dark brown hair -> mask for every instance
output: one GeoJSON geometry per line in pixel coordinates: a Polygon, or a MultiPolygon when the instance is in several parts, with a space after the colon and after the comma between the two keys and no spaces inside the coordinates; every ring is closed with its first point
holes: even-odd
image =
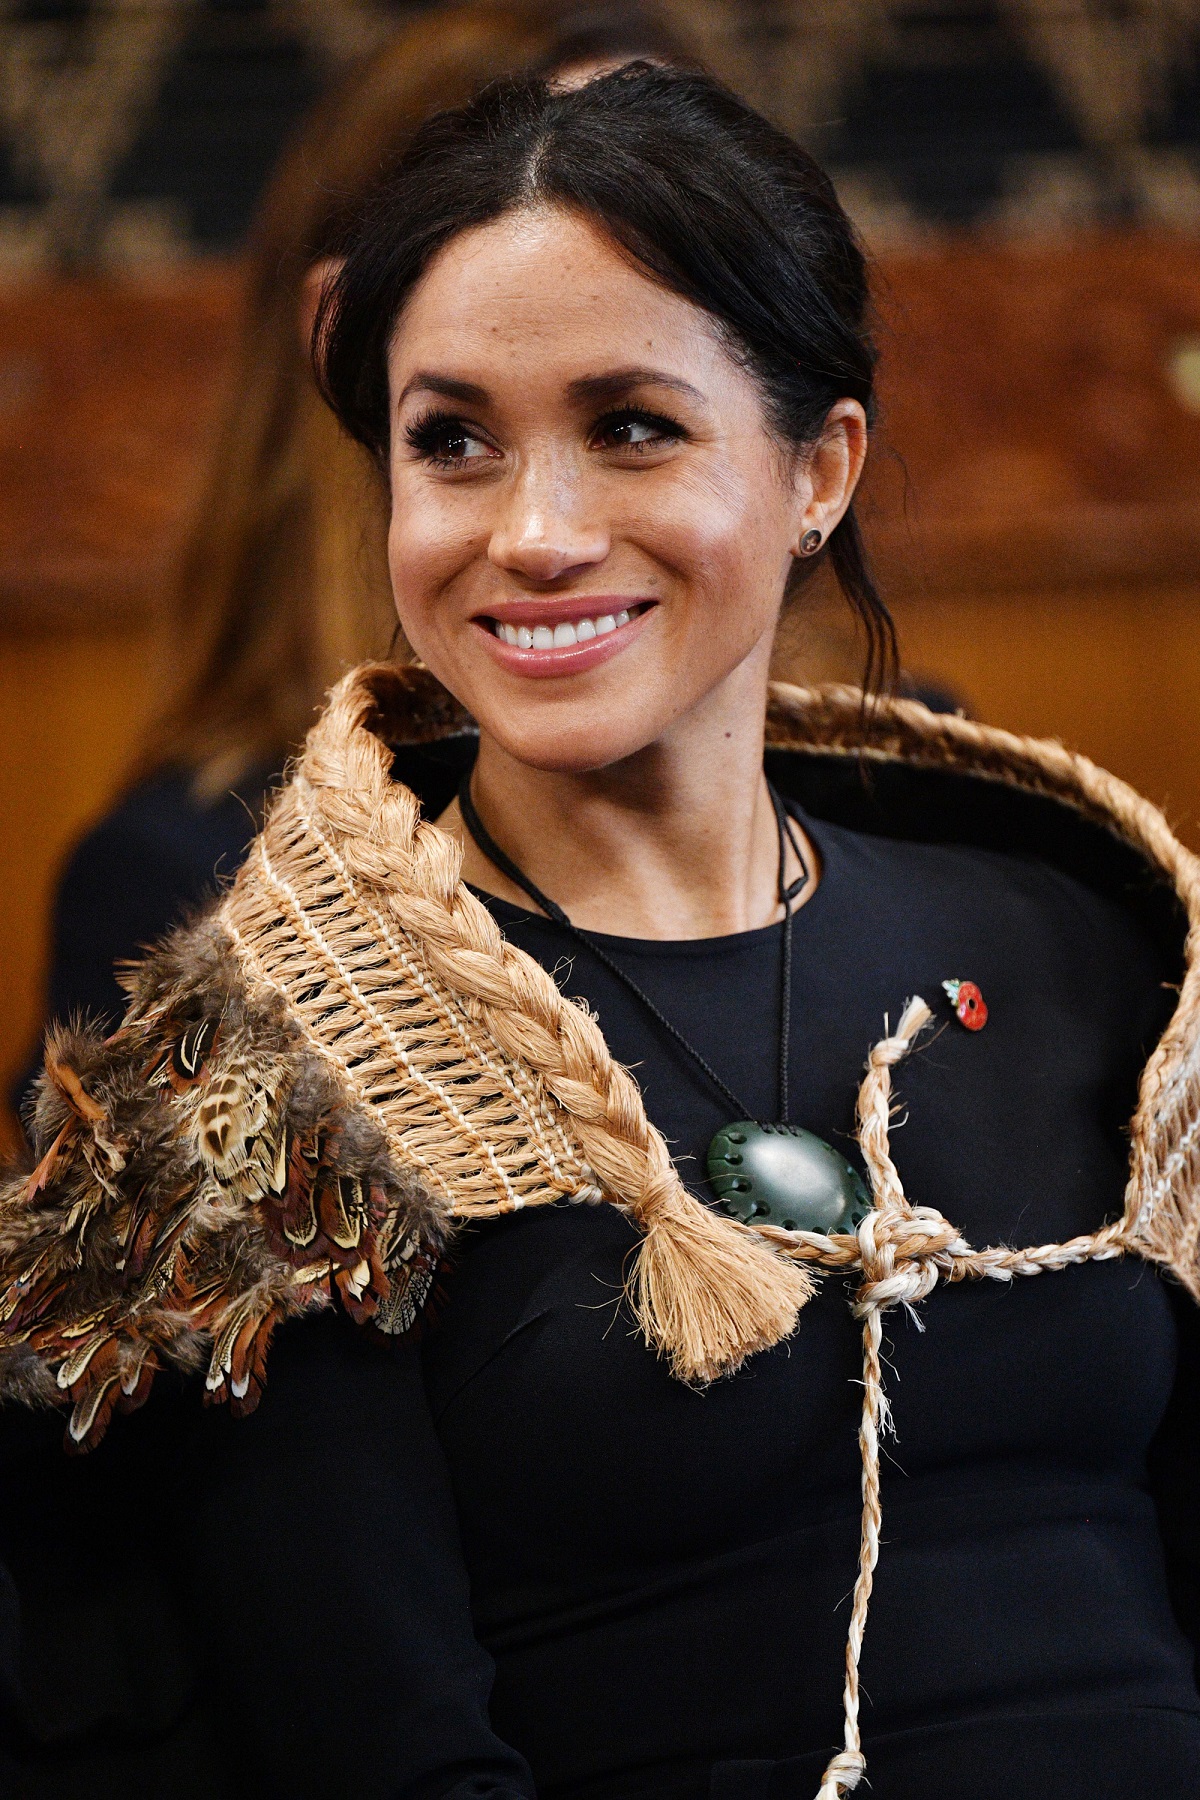
{"type": "MultiPolygon", "coordinates": [[[[703,308],[718,322],[730,347],[760,384],[771,426],[783,441],[803,449],[817,442],[831,406],[841,397],[856,399],[872,416],[875,353],[867,325],[869,291],[863,253],[829,180],[805,150],[705,73],[640,62],[566,91],[535,77],[497,81],[467,104],[434,117],[419,131],[395,169],[358,211],[340,244],[344,262],[324,296],[313,346],[320,389],[347,430],[381,462],[387,457],[389,430],[387,353],[397,318],[431,259],[456,235],[527,204],[558,204],[597,222],[652,278],[703,308]]],[[[894,625],[868,570],[853,506],[823,550],[867,637],[867,689],[891,678],[896,658],[894,625]]],[[[796,566],[801,581],[813,565],[796,566]]]]}

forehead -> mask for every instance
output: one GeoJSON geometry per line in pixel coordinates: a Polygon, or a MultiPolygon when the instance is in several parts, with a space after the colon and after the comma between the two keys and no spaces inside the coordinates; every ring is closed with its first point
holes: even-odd
{"type": "Polygon", "coordinates": [[[517,368],[545,371],[561,359],[641,363],[652,353],[658,362],[730,361],[711,317],[701,308],[658,284],[618,249],[609,236],[584,217],[564,210],[541,207],[515,212],[460,234],[438,253],[415,288],[396,326],[389,357],[394,376],[413,366],[464,369],[482,358],[495,373],[517,368]]]}

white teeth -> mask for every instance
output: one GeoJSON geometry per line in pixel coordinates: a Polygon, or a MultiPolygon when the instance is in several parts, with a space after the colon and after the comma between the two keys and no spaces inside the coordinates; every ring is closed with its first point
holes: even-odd
{"type": "Polygon", "coordinates": [[[525,626],[514,626],[505,622],[493,621],[494,633],[505,643],[525,650],[532,649],[566,648],[604,636],[630,623],[631,615],[629,610],[623,609],[616,614],[606,614],[596,618],[584,618],[574,622],[562,621],[553,626],[541,625],[532,628],[525,626]]]}

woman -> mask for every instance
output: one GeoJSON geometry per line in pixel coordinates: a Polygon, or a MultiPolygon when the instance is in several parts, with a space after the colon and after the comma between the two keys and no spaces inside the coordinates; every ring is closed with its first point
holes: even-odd
{"type": "Polygon", "coordinates": [[[1152,807],[1066,752],[894,702],[768,686],[775,624],[826,556],[886,661],[890,637],[852,522],[873,390],[863,260],[827,181],[798,148],[708,79],[638,66],[569,92],[517,82],[430,122],[349,232],[317,322],[319,380],[343,423],[389,470],[391,580],[417,669],[367,667],[342,683],[228,898],[144,965],[116,1036],[55,1035],[38,1106],[39,1162],[2,1209],[9,1392],[71,1403],[69,1441],[85,1449],[171,1365],[202,1369],[217,1415],[152,1403],[148,1422],[179,1434],[158,1488],[245,1792],[369,1796],[837,1796],[869,1778],[880,1799],[1193,1794],[1200,1753],[1196,1602],[1195,1265],[1196,974],[1182,947],[1200,873],[1152,807]]]}

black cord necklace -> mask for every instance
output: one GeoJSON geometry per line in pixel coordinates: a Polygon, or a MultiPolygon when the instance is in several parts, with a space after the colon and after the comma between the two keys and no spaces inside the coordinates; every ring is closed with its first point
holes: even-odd
{"type": "Polygon", "coordinates": [[[789,1059],[792,974],[792,921],[796,899],[812,884],[813,876],[779,793],[768,784],[777,827],[779,848],[778,893],[783,908],[778,1060],[779,1118],[776,1122],[755,1121],[732,1088],[624,969],[592,936],[574,924],[558,904],[544,894],[492,838],[473,803],[470,771],[459,784],[458,801],[464,825],[481,853],[546,915],[589,951],[636,999],[721,1094],[737,1117],[714,1135],[707,1152],[707,1175],[723,1211],[748,1222],[824,1232],[853,1229],[871,1204],[860,1174],[823,1139],[789,1122],[789,1059]],[[789,842],[803,872],[789,884],[786,877],[786,858],[789,842]]]}

